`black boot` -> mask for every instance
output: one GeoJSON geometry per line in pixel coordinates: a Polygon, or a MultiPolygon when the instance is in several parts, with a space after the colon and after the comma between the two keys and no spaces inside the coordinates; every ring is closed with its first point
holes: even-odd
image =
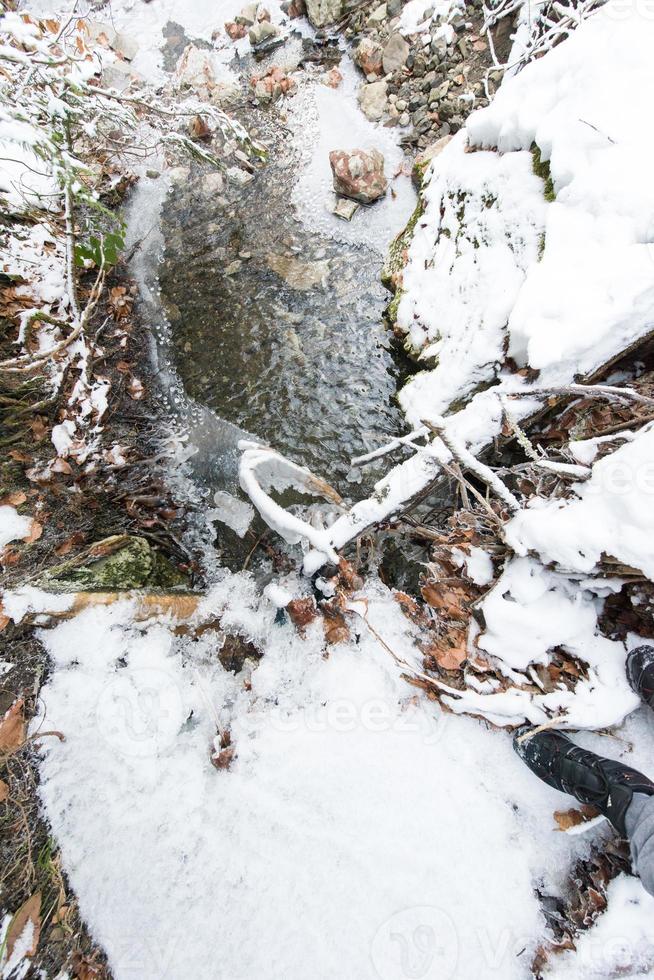
{"type": "Polygon", "coordinates": [[[643,645],[631,651],[627,657],[626,666],[627,677],[631,687],[650,708],[654,709],[654,646],[648,645],[643,645]]]}
{"type": "Polygon", "coordinates": [[[520,736],[530,731],[530,726],[525,726],[514,733],[514,749],[532,771],[549,785],[576,798],[579,802],[593,806],[605,815],[622,837],[626,836],[625,814],[635,792],[654,796],[654,783],[641,773],[619,762],[604,758],[576,745],[563,733],[551,730],[542,731],[519,742],[520,736]]]}

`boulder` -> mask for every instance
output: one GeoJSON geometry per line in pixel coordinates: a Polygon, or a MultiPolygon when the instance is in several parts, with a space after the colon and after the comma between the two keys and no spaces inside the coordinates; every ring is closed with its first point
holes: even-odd
{"type": "Polygon", "coordinates": [[[335,23],[340,20],[344,13],[344,0],[306,0],[307,15],[310,22],[314,27],[319,28],[335,23]]]}
{"type": "Polygon", "coordinates": [[[409,44],[401,34],[397,33],[391,35],[383,50],[383,55],[382,62],[384,74],[389,74],[405,67],[410,50],[409,44]]]}
{"type": "Polygon", "coordinates": [[[384,172],[384,156],[377,150],[364,151],[356,149],[351,151],[332,151],[329,156],[333,177],[334,189],[338,195],[350,198],[364,204],[370,204],[385,194],[388,184],[384,172]]]}
{"type": "Polygon", "coordinates": [[[381,81],[370,83],[362,86],[359,91],[358,96],[359,106],[368,119],[373,121],[377,121],[381,119],[386,108],[386,100],[387,86],[385,81],[381,81]]]}
{"type": "Polygon", "coordinates": [[[382,74],[382,60],[383,50],[381,45],[370,38],[364,37],[355,50],[354,55],[354,61],[361,69],[366,76],[382,74]]]}

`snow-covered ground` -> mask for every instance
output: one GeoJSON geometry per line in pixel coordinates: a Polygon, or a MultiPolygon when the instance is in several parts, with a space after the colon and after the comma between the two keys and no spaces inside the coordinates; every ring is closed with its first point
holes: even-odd
{"type": "MultiPolygon", "coordinates": [[[[64,731],[67,741],[48,746],[42,767],[42,795],[68,871],[94,935],[106,949],[116,978],[301,978],[448,977],[526,977],[544,927],[533,885],[547,891],[559,889],[574,854],[585,854],[590,836],[568,836],[553,829],[552,810],[567,806],[570,800],[538,783],[514,757],[508,737],[474,720],[442,714],[436,705],[413,695],[394,662],[361,620],[358,641],[337,645],[325,660],[319,631],[300,638],[291,624],[278,625],[273,603],[258,596],[250,578],[229,575],[207,600],[202,614],[219,613],[224,626],[253,638],[265,654],[247,689],[216,662],[216,634],[206,633],[198,642],[175,638],[166,625],[134,626],[127,603],[107,609],[91,609],[41,636],[54,662],[54,673],[42,693],[47,725],[64,731]],[[230,728],[237,755],[229,771],[216,770],[209,759],[217,724],[230,728]]],[[[415,663],[417,653],[407,622],[383,586],[367,588],[368,620],[397,654],[415,663]]]]}

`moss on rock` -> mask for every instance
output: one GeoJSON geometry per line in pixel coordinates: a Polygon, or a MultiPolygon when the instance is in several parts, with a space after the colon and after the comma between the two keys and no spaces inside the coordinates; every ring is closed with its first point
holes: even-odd
{"type": "Polygon", "coordinates": [[[548,161],[542,159],[541,150],[535,142],[531,144],[532,163],[532,167],[534,174],[541,178],[544,184],[544,196],[546,201],[552,202],[556,199],[556,195],[551,175],[550,166],[548,161]]]}
{"type": "Polygon", "coordinates": [[[417,222],[424,212],[424,204],[421,197],[418,202],[406,226],[391,243],[381,275],[381,279],[384,286],[395,294],[394,295],[386,310],[386,316],[392,326],[396,323],[398,307],[403,291],[401,285],[402,273],[407,261],[407,255],[417,222]]]}
{"type": "Polygon", "coordinates": [[[144,538],[126,535],[116,535],[94,544],[79,556],[49,570],[42,578],[41,584],[49,588],[56,587],[62,591],[85,590],[127,590],[147,588],[163,588],[168,589],[188,585],[186,578],[156,549],[144,538]]]}

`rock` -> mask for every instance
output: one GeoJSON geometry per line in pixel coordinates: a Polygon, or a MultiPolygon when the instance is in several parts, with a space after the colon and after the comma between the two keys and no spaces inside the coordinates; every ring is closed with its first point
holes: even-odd
{"type": "Polygon", "coordinates": [[[305,0],[286,0],[281,4],[281,8],[285,14],[286,13],[289,19],[295,19],[302,16],[305,16],[307,12],[305,0]]]}
{"type": "Polygon", "coordinates": [[[405,66],[411,48],[403,36],[397,33],[391,36],[383,50],[383,57],[382,61],[384,74],[389,74],[399,70],[405,66]]]}
{"type": "Polygon", "coordinates": [[[249,28],[251,26],[256,22],[257,18],[258,3],[252,3],[247,5],[246,5],[234,19],[235,23],[249,28]]]}
{"type": "Polygon", "coordinates": [[[388,184],[384,172],[384,156],[377,150],[365,151],[358,149],[351,151],[332,151],[329,156],[333,177],[333,183],[336,193],[364,204],[370,204],[385,194],[388,184]]]}
{"type": "Polygon", "coordinates": [[[296,83],[278,67],[272,66],[265,75],[260,78],[255,76],[251,79],[251,83],[254,87],[254,92],[255,96],[259,101],[266,102],[274,101],[282,95],[292,94],[296,89],[296,83]]]}
{"type": "Polygon", "coordinates": [[[335,66],[326,73],[323,79],[324,84],[335,89],[340,85],[343,79],[343,75],[335,66]]]}
{"type": "Polygon", "coordinates": [[[383,23],[383,21],[387,19],[388,13],[387,3],[381,3],[369,16],[367,21],[368,25],[377,26],[383,23]]]}
{"type": "Polygon", "coordinates": [[[344,4],[343,0],[306,0],[307,15],[310,22],[313,26],[318,28],[335,23],[340,20],[344,13],[344,4]]]}
{"type": "Polygon", "coordinates": [[[361,69],[366,77],[371,75],[377,76],[382,74],[382,64],[383,50],[381,45],[368,37],[364,37],[355,50],[354,55],[354,61],[361,69]]]}
{"type": "Polygon", "coordinates": [[[181,186],[187,182],[190,174],[190,167],[180,165],[172,168],[168,169],[167,173],[170,181],[173,186],[181,186]]]}
{"type": "Polygon", "coordinates": [[[399,118],[399,125],[406,128],[410,123],[410,117],[407,112],[403,112],[399,118]]]}
{"type": "Polygon", "coordinates": [[[329,274],[329,264],[327,260],[312,262],[305,262],[292,255],[285,255],[271,254],[265,259],[269,268],[286,281],[291,288],[301,291],[308,290],[323,283],[329,274]]]}
{"type": "Polygon", "coordinates": [[[220,102],[229,98],[238,91],[238,86],[235,80],[218,80],[215,71],[215,59],[212,51],[201,49],[190,43],[185,49],[178,61],[173,79],[174,85],[179,89],[191,89],[194,95],[205,101],[220,102]]]}
{"type": "Polygon", "coordinates": [[[388,0],[387,5],[387,11],[389,16],[394,18],[400,15],[402,11],[403,5],[402,0],[388,0]]]}
{"type": "Polygon", "coordinates": [[[226,22],[224,26],[227,34],[231,40],[238,40],[244,38],[247,33],[247,27],[243,24],[239,24],[235,22],[226,22]]]}
{"type": "Polygon", "coordinates": [[[276,37],[279,33],[279,28],[268,21],[260,21],[252,25],[249,30],[248,35],[250,43],[254,48],[276,37]]]}
{"type": "Polygon", "coordinates": [[[385,110],[386,104],[386,100],[387,86],[385,81],[381,81],[370,83],[362,86],[359,91],[358,96],[359,106],[368,119],[373,121],[377,121],[381,119],[385,110]]]}
{"type": "Polygon", "coordinates": [[[221,194],[224,188],[224,180],[222,175],[219,171],[215,171],[206,174],[202,180],[202,188],[204,193],[208,196],[214,197],[213,196],[221,194]]]}
{"type": "Polygon", "coordinates": [[[412,180],[417,189],[420,187],[425,171],[433,159],[435,159],[445,148],[452,138],[451,135],[445,135],[430,145],[416,157],[412,170],[412,180]]]}
{"type": "Polygon", "coordinates": [[[187,583],[186,578],[155,548],[144,538],[119,533],[89,546],[82,555],[49,569],[41,580],[50,591],[107,590],[127,590],[149,587],[173,588],[187,583]]]}
{"type": "Polygon", "coordinates": [[[125,92],[133,81],[142,81],[142,76],[133,71],[127,62],[116,61],[112,64],[107,65],[102,72],[102,81],[104,86],[108,89],[115,89],[119,94],[125,92]]]}
{"type": "Polygon", "coordinates": [[[85,27],[90,42],[96,43],[108,47],[112,47],[117,37],[116,31],[109,25],[99,21],[91,20],[86,22],[85,27]]]}
{"type": "Polygon", "coordinates": [[[350,221],[354,215],[359,210],[360,204],[353,200],[345,197],[337,197],[335,205],[332,210],[332,213],[343,220],[350,221]]]}
{"type": "Polygon", "coordinates": [[[129,35],[120,33],[116,35],[111,45],[112,49],[126,60],[131,61],[135,58],[139,48],[137,41],[129,35]]]}

